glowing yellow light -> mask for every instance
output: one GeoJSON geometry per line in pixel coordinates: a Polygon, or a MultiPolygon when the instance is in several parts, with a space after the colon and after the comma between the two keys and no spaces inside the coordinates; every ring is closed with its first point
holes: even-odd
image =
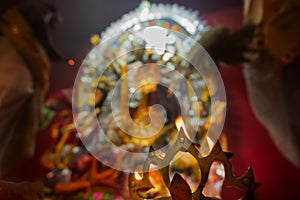
{"type": "Polygon", "coordinates": [[[135,179],[138,180],[142,180],[142,176],[136,171],[134,172],[135,176],[135,179]]]}
{"type": "Polygon", "coordinates": [[[90,43],[95,46],[96,45],[100,43],[100,38],[99,34],[95,34],[91,36],[90,39],[90,43]]]}
{"type": "Polygon", "coordinates": [[[188,133],[187,132],[186,128],[184,124],[184,122],[181,116],[178,116],[176,120],[175,119],[175,124],[178,131],[180,131],[181,127],[186,137],[190,140],[191,140],[191,139],[188,133]]]}
{"type": "Polygon", "coordinates": [[[214,142],[210,139],[211,138],[207,136],[207,141],[210,151],[214,146],[214,142]]]}
{"type": "Polygon", "coordinates": [[[180,128],[184,126],[184,124],[183,120],[181,116],[178,116],[176,120],[175,119],[175,124],[178,131],[180,130],[180,128]]]}

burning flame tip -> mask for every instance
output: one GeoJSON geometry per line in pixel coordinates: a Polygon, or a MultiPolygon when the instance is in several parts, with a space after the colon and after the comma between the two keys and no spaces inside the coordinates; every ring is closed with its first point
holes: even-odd
{"type": "Polygon", "coordinates": [[[135,179],[138,180],[142,180],[142,176],[136,171],[134,172],[135,176],[135,179]]]}
{"type": "Polygon", "coordinates": [[[179,131],[182,126],[183,128],[184,123],[182,117],[179,115],[175,121],[175,124],[178,131],[179,131]]]}
{"type": "Polygon", "coordinates": [[[183,120],[181,116],[179,115],[175,121],[176,127],[179,132],[182,127],[182,130],[186,137],[190,140],[191,140],[191,138],[188,133],[183,120]]]}

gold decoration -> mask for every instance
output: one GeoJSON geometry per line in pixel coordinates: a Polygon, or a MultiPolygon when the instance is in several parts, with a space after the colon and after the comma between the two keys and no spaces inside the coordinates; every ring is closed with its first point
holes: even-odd
{"type": "Polygon", "coordinates": [[[54,164],[57,169],[61,169],[59,170],[66,168],[68,164],[69,164],[72,157],[74,148],[77,146],[78,140],[78,139],[70,145],[68,152],[64,159],[62,161],[62,155],[61,157],[63,147],[65,146],[67,141],[70,136],[70,132],[75,129],[75,127],[74,123],[71,123],[64,126],[64,127],[60,129],[57,125],[53,125],[52,129],[51,134],[53,138],[58,138],[60,134],[58,133],[63,132],[61,133],[61,137],[58,142],[58,143],[55,148],[55,157],[54,164]]]}
{"type": "Polygon", "coordinates": [[[134,123],[138,124],[141,128],[131,128],[131,126],[127,119],[131,116],[128,116],[128,90],[129,92],[128,84],[127,65],[122,66],[122,71],[121,75],[122,79],[120,93],[120,113],[122,125],[122,130],[118,128],[118,132],[119,132],[124,143],[131,143],[144,146],[149,146],[162,134],[158,133],[150,137],[145,137],[147,136],[155,131],[157,128],[155,125],[161,124],[160,120],[161,118],[160,113],[155,110],[152,111],[154,122],[153,121],[154,126],[147,129],[144,128],[152,121],[149,117],[148,95],[151,92],[155,91],[157,86],[155,83],[159,83],[160,77],[156,74],[160,74],[159,67],[155,64],[149,64],[149,66],[139,68],[135,82],[136,81],[141,86],[140,88],[142,95],[142,99],[140,100],[138,108],[134,115],[133,119],[134,123]],[[142,76],[139,74],[147,74],[147,77],[142,76]],[[149,73],[153,73],[153,76],[149,76],[149,73]],[[148,73],[143,72],[147,69],[148,73]],[[130,132],[130,135],[126,134],[130,132]],[[149,71],[150,66],[150,72],[149,71]]]}
{"type": "Polygon", "coordinates": [[[100,43],[101,39],[99,34],[95,34],[91,36],[90,39],[90,43],[94,46],[98,45],[100,43]]]}
{"type": "MultiPolygon", "coordinates": [[[[214,161],[220,161],[224,165],[225,175],[223,186],[231,186],[236,187],[244,191],[244,196],[240,199],[253,199],[255,190],[260,184],[255,182],[253,171],[250,166],[243,176],[237,177],[233,175],[232,166],[229,160],[233,155],[232,153],[228,153],[223,151],[219,142],[216,143],[208,156],[202,158],[199,148],[200,146],[191,142],[185,129],[184,125],[178,128],[179,130],[176,141],[171,146],[164,158],[162,158],[155,154],[154,150],[151,146],[149,155],[143,167],[143,173],[139,173],[137,172],[129,174],[129,178],[128,185],[130,194],[133,200],[139,200],[144,199],[141,191],[147,191],[154,187],[149,180],[149,175],[150,165],[154,163],[159,166],[167,166],[160,169],[165,184],[172,196],[157,198],[160,200],[174,200],[178,199],[174,193],[174,188],[178,188],[177,193],[188,191],[181,188],[185,191],[179,191],[182,190],[175,185],[177,184],[182,185],[182,179],[175,175],[173,179],[178,179],[171,182],[169,175],[170,166],[164,163],[170,163],[178,152],[188,152],[197,160],[201,173],[201,181],[197,188],[192,194],[192,200],[216,199],[217,198],[207,197],[203,194],[203,190],[208,178],[211,166],[214,161]]],[[[188,194],[185,199],[190,199],[188,194]]]]}
{"type": "Polygon", "coordinates": [[[71,157],[72,157],[74,148],[77,144],[77,142],[72,143],[67,153],[66,157],[62,160],[61,159],[62,148],[64,147],[66,142],[69,137],[69,133],[67,132],[66,132],[62,134],[62,138],[59,141],[59,142],[56,147],[55,152],[55,165],[58,169],[62,169],[66,168],[66,166],[70,163],[71,157]]]}

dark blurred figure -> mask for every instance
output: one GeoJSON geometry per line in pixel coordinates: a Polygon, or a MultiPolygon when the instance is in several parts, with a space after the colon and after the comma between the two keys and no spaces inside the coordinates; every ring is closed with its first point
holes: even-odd
{"type": "MultiPolygon", "coordinates": [[[[50,64],[49,59],[59,60],[61,57],[53,47],[48,30],[54,27],[56,23],[60,21],[54,6],[49,4],[38,2],[40,3],[24,3],[16,5],[6,3],[7,9],[1,6],[0,30],[0,177],[3,177],[7,171],[15,167],[28,158],[34,156],[35,140],[41,118],[41,110],[43,101],[48,89],[50,64]]],[[[23,199],[40,199],[40,191],[36,193],[32,192],[37,188],[35,183],[21,183],[19,184],[0,181],[0,188],[9,190],[9,193],[14,193],[14,188],[24,192],[23,199]]],[[[8,198],[13,200],[13,195],[8,198]]]]}

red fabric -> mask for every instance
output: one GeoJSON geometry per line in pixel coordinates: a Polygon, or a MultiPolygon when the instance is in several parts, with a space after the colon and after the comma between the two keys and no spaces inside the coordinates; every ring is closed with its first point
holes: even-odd
{"type": "MultiPolygon", "coordinates": [[[[42,166],[40,159],[45,152],[51,148],[54,147],[56,141],[52,138],[50,134],[51,130],[51,126],[49,126],[37,134],[35,153],[34,157],[31,158],[26,160],[23,164],[13,169],[8,173],[4,176],[9,179],[15,181],[25,181],[23,180],[30,181],[28,180],[34,181],[38,180],[43,179],[45,178],[46,174],[49,170],[42,166]]],[[[55,116],[53,119],[51,125],[59,119],[59,116],[55,116]]]]}
{"type": "Polygon", "coordinates": [[[51,136],[51,130],[53,125],[58,123],[63,125],[67,122],[62,119],[61,110],[67,110],[70,118],[67,120],[72,120],[71,108],[71,104],[70,97],[67,96],[66,93],[67,90],[63,90],[52,94],[51,94],[45,105],[55,111],[55,114],[47,126],[37,134],[35,153],[35,156],[31,158],[26,160],[23,164],[10,171],[9,173],[5,174],[6,178],[13,180],[32,180],[32,181],[41,179],[45,179],[46,174],[49,170],[42,166],[41,162],[41,158],[47,150],[50,150],[56,146],[54,145],[58,142],[53,138],[51,136]]]}

